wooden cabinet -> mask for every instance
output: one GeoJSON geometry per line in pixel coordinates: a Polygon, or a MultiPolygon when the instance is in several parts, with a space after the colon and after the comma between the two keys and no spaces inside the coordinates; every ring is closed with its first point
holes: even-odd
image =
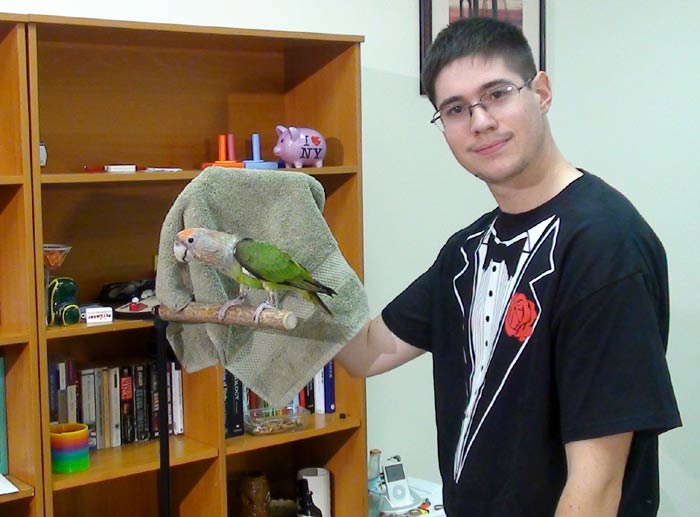
{"type": "MultiPolygon", "coordinates": [[[[104,283],[152,277],[162,220],[178,193],[199,171],[202,163],[216,158],[216,134],[232,131],[236,136],[237,157],[250,157],[250,135],[260,133],[263,159],[272,159],[276,123],[318,128],[326,137],[329,151],[323,168],[305,170],[321,181],[327,194],[325,216],[349,264],[363,277],[360,116],[360,37],[181,26],[50,17],[28,15],[22,18],[0,17],[0,59],[2,63],[0,115],[11,124],[0,129],[0,219],[7,238],[0,252],[0,351],[12,364],[12,390],[8,390],[11,452],[20,451],[26,457],[11,459],[11,475],[27,484],[24,515],[156,515],[158,510],[158,443],[153,441],[94,451],[87,472],[59,475],[51,473],[48,421],[48,357],[66,355],[86,364],[148,353],[155,337],[152,322],[122,320],[106,326],[45,327],[42,249],[44,243],[67,243],[73,248],[58,272],[77,281],[79,303],[94,301],[104,283]],[[84,166],[124,162],[148,166],[181,166],[183,172],[119,174],[85,172],[84,166]],[[39,142],[47,146],[47,165],[39,165],[39,142]]],[[[366,507],[366,443],[364,382],[350,377],[338,366],[336,376],[336,414],[314,417],[310,428],[293,434],[224,439],[222,368],[213,367],[183,376],[185,434],[170,438],[172,508],[176,516],[236,515],[237,479],[243,472],[262,471],[268,476],[273,497],[294,498],[296,470],[309,466],[324,466],[332,472],[334,516],[360,516],[366,507]]]]}

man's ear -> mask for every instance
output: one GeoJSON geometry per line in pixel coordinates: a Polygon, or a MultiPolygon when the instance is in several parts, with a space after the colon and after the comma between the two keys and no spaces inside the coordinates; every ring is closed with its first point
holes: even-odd
{"type": "Polygon", "coordinates": [[[552,101],[552,95],[551,84],[548,75],[543,71],[539,71],[533,79],[531,84],[531,88],[539,98],[540,111],[545,114],[549,111],[552,101]]]}

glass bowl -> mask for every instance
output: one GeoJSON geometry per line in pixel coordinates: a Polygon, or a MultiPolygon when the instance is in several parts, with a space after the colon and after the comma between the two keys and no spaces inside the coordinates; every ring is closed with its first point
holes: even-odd
{"type": "Polygon", "coordinates": [[[266,435],[287,432],[299,431],[307,427],[309,423],[310,412],[304,407],[293,405],[289,405],[281,408],[271,408],[273,407],[247,410],[244,415],[244,426],[246,431],[253,435],[266,435]]]}

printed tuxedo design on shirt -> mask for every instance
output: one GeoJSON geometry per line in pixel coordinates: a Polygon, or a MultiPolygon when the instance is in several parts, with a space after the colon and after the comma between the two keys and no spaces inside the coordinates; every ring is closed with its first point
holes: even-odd
{"type": "Polygon", "coordinates": [[[463,358],[467,373],[465,389],[467,401],[454,457],[454,481],[458,482],[467,461],[471,447],[479,438],[479,431],[504,386],[536,327],[542,309],[537,293],[539,281],[555,270],[553,257],[560,221],[555,215],[536,224],[529,229],[506,241],[500,241],[493,224],[485,231],[469,236],[461,249],[465,265],[453,280],[454,293],[461,309],[464,323],[468,329],[463,358]],[[499,361],[491,362],[495,354],[499,354],[499,361]]]}

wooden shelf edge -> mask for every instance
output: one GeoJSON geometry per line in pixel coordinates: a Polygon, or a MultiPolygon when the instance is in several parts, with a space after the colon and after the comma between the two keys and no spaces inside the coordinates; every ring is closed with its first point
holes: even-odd
{"type": "Polygon", "coordinates": [[[27,343],[30,339],[29,332],[18,330],[11,329],[5,330],[0,329],[0,346],[8,346],[27,343]]]}
{"type": "MultiPolygon", "coordinates": [[[[101,482],[159,470],[159,441],[155,439],[147,442],[135,443],[119,447],[98,450],[90,452],[90,466],[86,471],[70,474],[53,474],[53,491],[59,491],[101,482]]],[[[171,436],[169,441],[170,449],[170,467],[198,462],[205,460],[212,460],[218,458],[218,449],[184,436],[171,436]]]]}
{"type": "Polygon", "coordinates": [[[242,436],[228,439],[226,443],[226,456],[236,455],[269,447],[314,438],[320,436],[361,428],[361,420],[357,417],[348,416],[344,419],[337,413],[324,415],[318,414],[312,415],[310,425],[305,429],[295,432],[266,435],[252,435],[246,434],[242,436]]]}
{"type": "Polygon", "coordinates": [[[24,182],[24,178],[21,176],[17,176],[1,175],[0,173],[0,186],[7,185],[22,185],[24,182]]]}
{"type": "MultiPolygon", "coordinates": [[[[4,503],[33,497],[35,494],[34,488],[20,480],[10,475],[5,475],[6,479],[11,482],[14,486],[18,488],[18,492],[0,495],[0,506],[4,503]]],[[[0,509],[0,514],[4,513],[0,509]]]]}
{"type": "Polygon", "coordinates": [[[148,320],[115,320],[109,324],[89,326],[83,323],[79,323],[74,325],[50,327],[46,327],[46,339],[56,339],[76,336],[97,334],[135,329],[153,327],[153,320],[148,320]]]}
{"type": "MultiPolygon", "coordinates": [[[[130,183],[154,181],[186,181],[195,178],[202,170],[185,170],[181,172],[165,173],[152,173],[140,172],[124,174],[106,173],[61,173],[41,174],[41,185],[64,184],[85,184],[108,183],[130,183]]],[[[360,169],[357,165],[344,165],[342,166],[332,166],[316,168],[281,168],[276,170],[285,171],[302,172],[314,176],[354,174],[360,169]]]]}

